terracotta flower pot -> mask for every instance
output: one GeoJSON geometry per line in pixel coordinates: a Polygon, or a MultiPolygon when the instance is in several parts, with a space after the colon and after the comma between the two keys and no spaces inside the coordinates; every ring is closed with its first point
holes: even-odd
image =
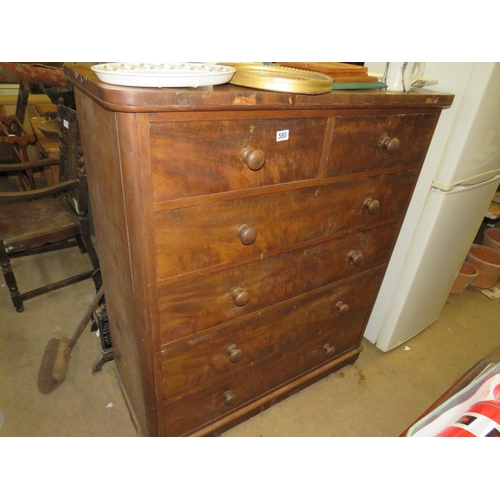
{"type": "Polygon", "coordinates": [[[500,277],[500,251],[483,245],[475,245],[471,247],[466,260],[474,265],[479,272],[478,277],[473,281],[472,286],[479,288],[490,288],[494,286],[496,282],[500,277]]]}
{"type": "Polygon", "coordinates": [[[472,264],[468,262],[464,262],[461,267],[456,279],[451,290],[451,294],[461,294],[477,277],[479,273],[476,267],[472,264]]]}
{"type": "Polygon", "coordinates": [[[484,231],[483,236],[483,245],[500,251],[500,228],[489,228],[484,231]]]}

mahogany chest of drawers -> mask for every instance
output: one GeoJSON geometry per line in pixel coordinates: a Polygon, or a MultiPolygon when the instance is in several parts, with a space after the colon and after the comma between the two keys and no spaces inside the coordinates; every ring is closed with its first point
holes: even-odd
{"type": "Polygon", "coordinates": [[[154,436],[212,435],[220,433],[356,359],[362,348],[361,339],[442,108],[450,107],[454,96],[421,90],[405,94],[392,94],[381,91],[339,91],[317,96],[258,91],[230,85],[193,89],[163,89],[129,88],[102,84],[86,65],[69,65],[64,71],[75,88],[93,215],[117,369],[140,434],[154,436]]]}

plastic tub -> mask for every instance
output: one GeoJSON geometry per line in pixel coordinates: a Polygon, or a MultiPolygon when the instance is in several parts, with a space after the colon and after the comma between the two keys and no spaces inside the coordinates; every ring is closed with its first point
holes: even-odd
{"type": "Polygon", "coordinates": [[[461,294],[477,277],[479,273],[478,269],[474,265],[469,262],[464,262],[461,267],[450,293],[455,294],[461,294]]]}
{"type": "Polygon", "coordinates": [[[500,277],[500,251],[483,245],[475,245],[471,247],[466,259],[466,260],[474,265],[477,269],[479,273],[476,279],[472,282],[471,286],[478,288],[490,288],[494,286],[496,282],[500,277]]]}
{"type": "Polygon", "coordinates": [[[489,228],[484,231],[483,236],[483,245],[500,251],[500,228],[489,228]]]}

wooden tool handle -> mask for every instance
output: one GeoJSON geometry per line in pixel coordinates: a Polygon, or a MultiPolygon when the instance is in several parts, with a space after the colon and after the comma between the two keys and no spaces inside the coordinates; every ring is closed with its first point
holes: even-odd
{"type": "Polygon", "coordinates": [[[102,285],[101,287],[91,303],[72,337],[68,343],[67,347],[70,351],[73,348],[89,321],[92,313],[97,307],[100,300],[104,294],[104,288],[102,285]]]}

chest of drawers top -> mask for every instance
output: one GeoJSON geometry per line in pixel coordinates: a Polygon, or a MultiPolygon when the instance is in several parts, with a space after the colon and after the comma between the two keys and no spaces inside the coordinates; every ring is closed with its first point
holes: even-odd
{"type": "Polygon", "coordinates": [[[110,110],[135,113],[142,112],[191,111],[195,109],[207,111],[211,110],[290,109],[364,108],[409,107],[422,107],[426,106],[444,108],[451,106],[454,95],[423,89],[414,89],[409,93],[392,93],[381,90],[332,91],[331,93],[316,95],[295,94],[272,92],[240,87],[231,84],[185,89],[187,88],[139,88],[110,85],[100,82],[88,64],[67,64],[64,71],[70,82],[75,84],[103,107],[110,110]]]}

